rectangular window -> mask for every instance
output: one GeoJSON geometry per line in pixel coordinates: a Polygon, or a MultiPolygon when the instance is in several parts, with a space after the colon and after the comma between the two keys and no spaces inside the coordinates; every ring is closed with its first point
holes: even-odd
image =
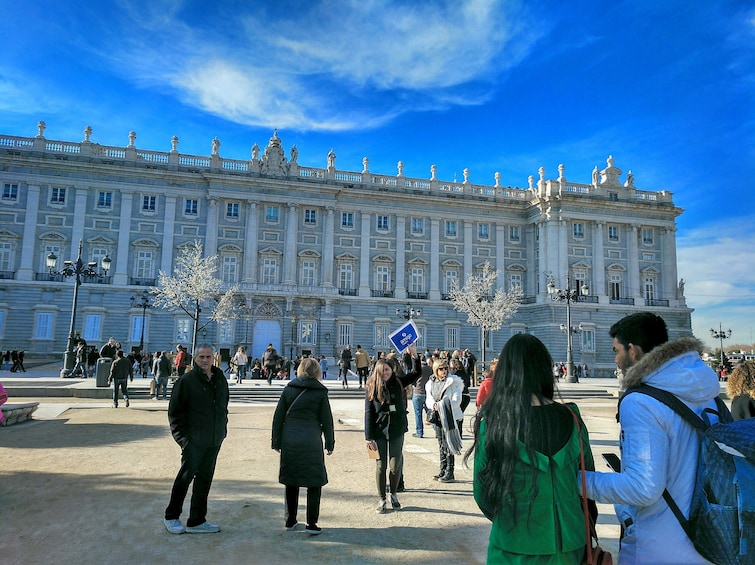
{"type": "Polygon", "coordinates": [[[221,270],[221,280],[225,283],[235,283],[237,280],[238,264],[238,260],[236,256],[223,256],[223,260],[221,270]]]}
{"type": "Polygon", "coordinates": [[[262,284],[275,284],[277,281],[277,259],[270,257],[266,257],[263,259],[262,272],[262,284]]]}
{"type": "Polygon", "coordinates": [[[153,252],[145,250],[137,250],[135,277],[139,278],[152,278],[153,269],[153,252]]]}
{"type": "Polygon", "coordinates": [[[51,188],[50,204],[56,204],[60,205],[65,204],[66,194],[66,188],[56,187],[51,188]]]}
{"type": "Polygon", "coordinates": [[[0,242],[0,271],[12,271],[12,244],[9,242],[0,242]]]}
{"type": "Polygon", "coordinates": [[[581,333],[581,350],[585,352],[595,352],[595,334],[594,330],[590,329],[584,329],[581,333]]]}
{"type": "Polygon", "coordinates": [[[576,239],[580,239],[584,238],[584,224],[580,222],[574,222],[573,225],[573,237],[576,239]]]}
{"type": "Polygon", "coordinates": [[[234,339],[234,320],[227,319],[218,322],[217,326],[218,336],[218,342],[224,344],[229,344],[233,343],[234,339]]]}
{"type": "Polygon", "coordinates": [[[239,204],[234,202],[228,202],[227,205],[226,218],[239,219],[239,204]]]}
{"type": "Polygon", "coordinates": [[[510,226],[509,229],[509,240],[512,241],[519,241],[520,239],[520,227],[516,226],[510,226]]]}
{"type": "Polygon", "coordinates": [[[349,263],[341,263],[339,267],[339,289],[351,289],[353,286],[353,266],[349,263]]]}
{"type": "Polygon", "coordinates": [[[97,199],[97,208],[103,208],[110,209],[112,206],[112,192],[106,191],[99,191],[97,199]]]}
{"type": "Polygon", "coordinates": [[[518,287],[523,289],[522,278],[521,273],[511,273],[509,276],[509,290],[513,290],[513,289],[518,287]]]}
{"type": "Polygon", "coordinates": [[[383,348],[392,347],[388,338],[390,333],[390,329],[388,325],[384,324],[374,324],[374,348],[383,348]]]}
{"type": "Polygon", "coordinates": [[[446,237],[457,237],[457,221],[445,221],[445,233],[446,237]]]}
{"type": "Polygon", "coordinates": [[[142,205],[142,211],[149,212],[156,212],[156,196],[152,195],[144,195],[142,205]]]}
{"type": "Polygon", "coordinates": [[[490,232],[490,225],[488,224],[478,224],[478,239],[483,240],[489,240],[490,236],[489,234],[490,232]]]}
{"type": "Polygon", "coordinates": [[[378,215],[377,218],[377,229],[382,231],[386,231],[389,230],[389,217],[386,215],[378,215]]]}
{"type": "Polygon", "coordinates": [[[5,183],[3,187],[2,198],[3,201],[16,201],[18,197],[18,184],[14,183],[5,183]]]}
{"type": "Polygon", "coordinates": [[[342,323],[338,325],[338,346],[345,347],[352,344],[351,343],[352,328],[351,324],[346,323],[342,323]]]}
{"type": "Polygon", "coordinates": [[[266,206],[265,221],[268,223],[279,223],[279,206],[266,206]]]}
{"type": "Polygon", "coordinates": [[[188,216],[198,216],[198,199],[186,199],[185,202],[184,214],[188,216]]]}
{"type": "Polygon", "coordinates": [[[421,293],[424,292],[424,269],[420,267],[413,267],[411,270],[411,282],[410,284],[411,292],[421,293]]]}
{"type": "Polygon", "coordinates": [[[105,248],[94,247],[91,251],[91,262],[96,263],[96,269],[101,272],[102,270],[102,259],[108,255],[108,250],[105,248]]]}
{"type": "Polygon", "coordinates": [[[4,324],[6,317],[6,313],[4,310],[0,310],[0,337],[4,336],[5,334],[5,328],[4,324]]]}
{"type": "Polygon", "coordinates": [[[411,233],[416,235],[420,235],[424,233],[424,225],[423,218],[411,218],[411,233]]]}
{"type": "Polygon", "coordinates": [[[341,227],[344,228],[350,229],[354,227],[354,217],[353,213],[349,212],[342,212],[341,217],[341,227]]]}
{"type": "Polygon", "coordinates": [[[654,277],[645,277],[644,282],[644,287],[645,299],[650,300],[655,300],[655,281],[654,277]]]}
{"type": "Polygon", "coordinates": [[[102,316],[99,314],[86,314],[84,326],[83,338],[88,341],[101,341],[102,316]]]}
{"type": "Polygon", "coordinates": [[[446,270],[444,276],[444,284],[445,294],[449,294],[454,285],[458,280],[458,272],[455,270],[446,270]]]}
{"type": "Polygon", "coordinates": [[[610,277],[610,298],[618,301],[621,297],[621,275],[612,274],[610,277]]]}
{"type": "MultiPolygon", "coordinates": [[[[142,333],[142,325],[143,319],[142,315],[132,317],[131,323],[130,342],[132,343],[139,343],[142,333]]],[[[145,340],[146,338],[146,331],[145,333],[145,340]]]]}
{"type": "Polygon", "coordinates": [[[618,242],[619,240],[619,230],[617,225],[609,225],[608,228],[608,237],[609,241],[614,242],[618,242]]]}
{"type": "Polygon", "coordinates": [[[45,312],[38,312],[36,318],[36,325],[34,337],[37,340],[51,340],[53,336],[53,313],[45,312]]]}
{"type": "Polygon", "coordinates": [[[192,322],[191,318],[182,318],[177,320],[176,324],[176,328],[175,341],[178,343],[182,343],[184,344],[189,342],[191,338],[192,322]]]}
{"type": "Polygon", "coordinates": [[[315,286],[316,270],[316,265],[314,260],[303,260],[301,267],[301,285],[310,287],[315,286]]]}
{"type": "Polygon", "coordinates": [[[390,270],[388,266],[382,265],[377,265],[375,272],[375,290],[384,291],[390,290],[390,270]]]}
{"type": "Polygon", "coordinates": [[[315,345],[315,335],[316,335],[314,322],[310,321],[301,321],[299,329],[299,339],[298,344],[305,345],[315,345]]]}
{"type": "Polygon", "coordinates": [[[427,332],[426,330],[426,326],[420,325],[416,325],[419,332],[419,337],[415,343],[416,347],[418,351],[425,349],[425,336],[427,332]]]}
{"type": "Polygon", "coordinates": [[[459,345],[458,340],[459,328],[454,326],[446,327],[446,340],[445,349],[450,350],[454,350],[458,349],[459,345]]]}
{"type": "Polygon", "coordinates": [[[654,241],[654,228],[642,228],[642,243],[646,245],[653,245],[654,241]]]}
{"type": "Polygon", "coordinates": [[[304,209],[304,225],[316,225],[317,221],[317,215],[315,209],[304,209]]]}

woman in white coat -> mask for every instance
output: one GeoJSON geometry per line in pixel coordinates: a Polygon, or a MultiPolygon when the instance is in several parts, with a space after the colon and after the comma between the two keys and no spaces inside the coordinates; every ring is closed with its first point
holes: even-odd
{"type": "MultiPolygon", "coordinates": [[[[460,378],[449,374],[449,365],[446,359],[435,360],[433,367],[433,375],[426,384],[426,405],[428,409],[435,411],[442,410],[444,404],[449,405],[449,403],[460,438],[463,415],[461,404],[464,385],[460,378]]],[[[438,440],[440,457],[440,469],[438,474],[433,477],[441,482],[453,482],[455,457],[449,445],[442,425],[433,423],[433,427],[438,440]]]]}

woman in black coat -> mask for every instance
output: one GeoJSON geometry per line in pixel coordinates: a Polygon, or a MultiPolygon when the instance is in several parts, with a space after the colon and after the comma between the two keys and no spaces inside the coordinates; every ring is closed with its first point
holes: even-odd
{"type": "Polygon", "coordinates": [[[334,449],[334,425],[326,387],[320,383],[321,373],[319,362],[312,358],[302,359],[297,371],[297,377],[284,388],[274,414],[272,430],[272,448],[281,454],[280,461],[279,482],[285,485],[286,515],[285,528],[292,531],[297,525],[298,500],[300,487],[307,487],[307,519],[306,532],[312,535],[320,534],[322,529],[317,526],[322,488],[328,482],[323,453],[323,434],[325,439],[325,450],[330,456],[334,449]]]}

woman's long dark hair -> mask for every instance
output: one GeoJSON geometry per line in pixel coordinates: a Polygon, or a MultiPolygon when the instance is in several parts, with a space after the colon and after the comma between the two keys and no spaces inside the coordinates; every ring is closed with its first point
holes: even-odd
{"type": "MultiPolygon", "coordinates": [[[[552,370],[553,361],[547,349],[539,339],[529,334],[516,334],[508,341],[501,351],[496,369],[491,392],[473,421],[474,443],[464,456],[464,465],[478,446],[480,424],[484,419],[486,426],[486,435],[484,447],[488,462],[479,470],[476,477],[482,487],[482,492],[494,516],[499,515],[505,504],[516,521],[517,514],[515,493],[527,486],[514,484],[514,467],[520,463],[518,455],[518,440],[523,441],[529,459],[534,460],[534,450],[530,447],[532,402],[533,394],[542,405],[545,399],[552,400],[554,395],[554,378],[552,370]]],[[[531,499],[536,497],[536,469],[533,465],[532,474],[531,499]]]]}

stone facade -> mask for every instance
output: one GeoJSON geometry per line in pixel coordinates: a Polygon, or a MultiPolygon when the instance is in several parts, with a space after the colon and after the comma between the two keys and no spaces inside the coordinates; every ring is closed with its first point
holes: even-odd
{"type": "Polygon", "coordinates": [[[43,121],[34,138],[0,135],[0,336],[4,349],[18,347],[37,353],[63,353],[69,332],[73,283],[47,269],[48,256],[74,261],[81,241],[84,261],[100,274],[84,278],[79,291],[75,328],[91,344],[100,344],[113,335],[128,348],[139,346],[143,319],[145,350],[168,349],[190,341],[190,320],[178,312],[133,306],[130,299],[156,283],[159,271],[171,272],[183,246],[200,239],[207,255],[219,255],[219,277],[240,287],[238,318],[208,327],[205,338],[228,351],[247,343],[256,358],[271,341],[283,355],[310,352],[334,357],[347,345],[360,344],[372,353],[389,350],[388,334],[402,322],[407,303],[422,312],[415,320],[423,335],[420,347],[448,349],[468,347],[481,359],[480,331],[446,301],[450,280],[461,282],[487,262],[500,271],[499,285],[507,290],[521,284],[525,297],[518,313],[490,337],[486,358],[498,352],[512,333],[526,331],[543,339],[557,361],[565,359],[566,336],[559,326],[566,322],[566,305],[551,300],[546,285],[589,287],[588,294],[571,306],[572,325],[583,328],[574,338],[574,361],[606,373],[614,369],[608,327],[623,315],[647,308],[665,317],[673,337],[691,334],[690,312],[677,279],[675,221],[680,213],[669,192],[638,190],[630,170],[624,183],[611,156],[586,185],[568,181],[562,164],[555,179],[547,180],[542,166],[524,188],[503,187],[496,172],[494,185],[472,184],[465,169],[463,182],[439,181],[433,164],[429,179],[407,178],[399,161],[396,175],[371,173],[366,156],[360,173],[338,169],[334,150],[323,158],[324,168],[301,167],[298,148],[292,146],[288,158],[276,131],[262,151],[255,142],[248,161],[222,158],[219,139],[212,140],[210,157],[180,154],[175,136],[167,153],[137,149],[133,131],[125,148],[92,143],[88,127],[81,142],[47,140],[43,121]],[[104,256],[111,260],[108,272],[102,270],[104,256]]]}

